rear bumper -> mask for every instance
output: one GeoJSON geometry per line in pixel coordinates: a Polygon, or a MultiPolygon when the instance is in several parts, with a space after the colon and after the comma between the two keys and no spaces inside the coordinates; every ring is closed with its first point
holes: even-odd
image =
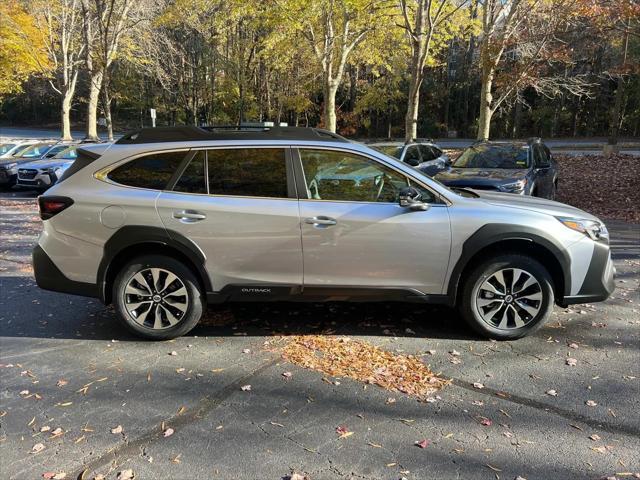
{"type": "Polygon", "coordinates": [[[565,306],[574,304],[604,301],[612,294],[615,289],[615,283],[614,279],[616,271],[611,259],[609,245],[601,243],[596,243],[588,270],[580,290],[576,295],[564,297],[558,305],[565,306]]]}
{"type": "Polygon", "coordinates": [[[34,275],[38,286],[43,289],[58,292],[82,296],[93,297],[97,298],[99,293],[96,285],[72,280],[66,277],[54,263],[41,246],[37,245],[33,251],[32,256],[34,275]]]}

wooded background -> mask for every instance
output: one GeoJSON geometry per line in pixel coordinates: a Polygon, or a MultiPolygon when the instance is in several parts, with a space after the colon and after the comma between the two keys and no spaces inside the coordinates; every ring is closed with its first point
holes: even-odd
{"type": "Polygon", "coordinates": [[[636,136],[640,134],[640,2],[634,0],[264,0],[3,0],[0,4],[0,121],[4,125],[61,125],[61,137],[70,138],[71,125],[82,125],[89,139],[97,136],[97,118],[104,117],[109,132],[150,125],[149,108],[157,109],[158,125],[191,124],[217,125],[261,121],[325,127],[347,135],[373,137],[441,137],[608,136],[613,144],[619,135],[636,136]]]}

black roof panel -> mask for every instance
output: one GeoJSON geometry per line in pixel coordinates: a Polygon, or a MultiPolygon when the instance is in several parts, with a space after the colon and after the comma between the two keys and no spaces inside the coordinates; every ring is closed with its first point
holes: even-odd
{"type": "Polygon", "coordinates": [[[178,127],[167,127],[145,128],[128,133],[119,139],[115,144],[137,144],[167,142],[231,140],[298,140],[348,142],[344,137],[323,129],[300,127],[238,127],[219,127],[176,126],[178,127]]]}

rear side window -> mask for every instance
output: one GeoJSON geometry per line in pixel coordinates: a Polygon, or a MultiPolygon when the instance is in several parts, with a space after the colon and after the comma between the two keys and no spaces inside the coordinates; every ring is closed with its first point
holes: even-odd
{"type": "Polygon", "coordinates": [[[254,149],[216,149],[207,151],[207,165],[209,185],[209,193],[215,195],[240,196],[282,198],[288,198],[285,150],[278,148],[254,149]]]}
{"type": "Polygon", "coordinates": [[[182,174],[180,178],[176,183],[174,190],[178,192],[204,194],[208,193],[206,179],[206,151],[198,151],[182,174]]]}
{"type": "Polygon", "coordinates": [[[177,152],[169,152],[153,154],[137,158],[127,163],[116,168],[108,174],[108,178],[114,182],[122,185],[140,188],[159,190],[164,190],[169,181],[185,157],[187,151],[181,151],[177,152]]]}

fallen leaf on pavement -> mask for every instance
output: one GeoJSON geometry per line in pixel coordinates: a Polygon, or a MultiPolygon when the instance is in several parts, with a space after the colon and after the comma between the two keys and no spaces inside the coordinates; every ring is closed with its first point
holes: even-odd
{"type": "Polygon", "coordinates": [[[56,384],[57,387],[61,387],[67,385],[68,383],[68,381],[64,379],[59,379],[56,384]]]}
{"type": "Polygon", "coordinates": [[[592,434],[594,435],[589,436],[589,440],[590,439],[593,441],[598,441],[602,438],[597,434],[592,434]]]}
{"type": "Polygon", "coordinates": [[[598,405],[597,402],[596,402],[592,400],[587,400],[585,403],[585,405],[592,407],[594,407],[598,405]]]}
{"type": "Polygon", "coordinates": [[[288,371],[287,372],[283,372],[282,375],[284,377],[288,379],[292,377],[292,373],[288,371]]]}
{"type": "Polygon", "coordinates": [[[45,447],[43,443],[36,443],[32,448],[31,452],[33,453],[37,453],[42,451],[46,448],[45,447]]]}
{"type": "Polygon", "coordinates": [[[114,434],[119,434],[123,432],[123,427],[120,425],[118,425],[118,426],[111,429],[111,433],[114,434]]]}
{"type": "Polygon", "coordinates": [[[482,389],[484,388],[484,384],[478,382],[474,382],[476,383],[473,383],[473,387],[477,389],[482,389]]]}
{"type": "Polygon", "coordinates": [[[165,437],[165,438],[170,436],[174,433],[174,429],[170,428],[168,428],[163,431],[163,437],[165,437]]]}
{"type": "Polygon", "coordinates": [[[573,358],[567,358],[566,361],[566,365],[571,366],[576,366],[577,364],[577,359],[573,358]]]}
{"type": "Polygon", "coordinates": [[[420,448],[424,449],[425,448],[430,444],[430,441],[426,439],[424,439],[420,441],[415,441],[414,444],[420,448]]]}
{"type": "MultiPolygon", "coordinates": [[[[451,383],[432,372],[419,356],[398,354],[386,351],[365,341],[351,339],[347,337],[337,337],[322,335],[301,335],[287,338],[288,342],[282,349],[283,358],[297,365],[316,370],[333,377],[347,377],[370,384],[374,384],[391,391],[401,392],[424,400],[430,394],[451,383]]],[[[338,381],[332,383],[338,386],[338,381]]]]}
{"type": "Polygon", "coordinates": [[[176,351],[172,351],[167,355],[173,356],[177,356],[177,352],[176,351]]]}
{"type": "Polygon", "coordinates": [[[135,474],[132,469],[126,469],[128,470],[123,470],[118,473],[117,476],[117,480],[132,480],[135,478],[135,474]]]}
{"type": "Polygon", "coordinates": [[[251,391],[251,385],[248,384],[248,385],[241,386],[241,390],[244,391],[251,391]]]}
{"type": "Polygon", "coordinates": [[[558,395],[556,390],[552,389],[548,390],[545,393],[550,396],[556,396],[558,395]]]}
{"type": "Polygon", "coordinates": [[[489,419],[485,417],[482,417],[480,423],[481,425],[486,426],[490,426],[492,425],[492,421],[489,419]]]}

